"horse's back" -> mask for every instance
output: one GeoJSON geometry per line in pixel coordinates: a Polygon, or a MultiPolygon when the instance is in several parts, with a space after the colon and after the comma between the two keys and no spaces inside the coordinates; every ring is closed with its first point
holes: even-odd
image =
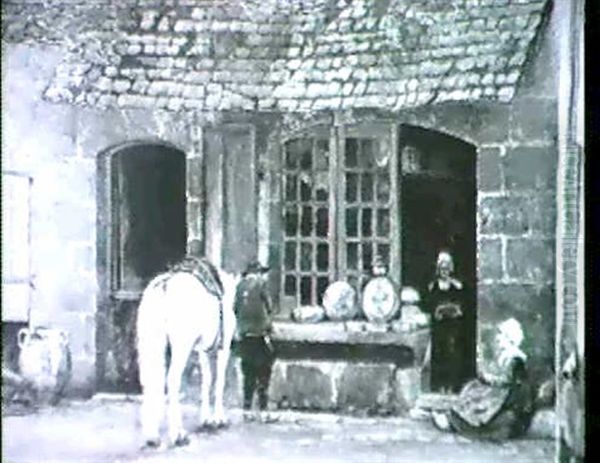
{"type": "Polygon", "coordinates": [[[158,275],[149,282],[142,295],[142,301],[152,299],[157,300],[162,299],[166,299],[173,303],[173,300],[179,299],[184,305],[188,305],[193,297],[197,302],[202,302],[206,300],[218,300],[218,297],[206,287],[207,286],[193,274],[188,272],[180,271],[165,273],[158,275]]]}
{"type": "Polygon", "coordinates": [[[224,289],[222,281],[217,268],[208,259],[192,256],[188,256],[179,262],[170,267],[169,273],[178,273],[183,272],[192,274],[205,286],[206,290],[220,298],[223,296],[224,289]]]}
{"type": "Polygon", "coordinates": [[[138,320],[138,328],[155,334],[159,331],[163,332],[171,343],[180,342],[187,344],[197,341],[209,345],[214,342],[219,329],[220,305],[219,299],[211,292],[192,274],[188,272],[174,272],[164,276],[158,276],[149,285],[143,296],[139,309],[138,320]]]}

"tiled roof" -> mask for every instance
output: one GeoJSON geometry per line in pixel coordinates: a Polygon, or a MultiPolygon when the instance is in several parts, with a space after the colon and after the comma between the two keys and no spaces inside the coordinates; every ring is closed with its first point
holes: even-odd
{"type": "Polygon", "coordinates": [[[275,89],[279,106],[292,110],[309,106],[313,109],[371,107],[399,108],[452,100],[496,99],[506,101],[512,98],[531,43],[540,25],[545,1],[468,0],[443,2],[427,0],[391,0],[386,8],[380,0],[354,0],[316,39],[314,43],[304,48],[301,59],[287,60],[286,67],[293,75],[275,89]]]}
{"type": "Polygon", "coordinates": [[[134,25],[112,33],[81,35],[78,51],[61,65],[46,93],[47,99],[85,105],[210,110],[272,110],[295,111],[369,107],[397,109],[452,100],[457,101],[488,99],[506,101],[512,98],[533,40],[540,26],[547,0],[178,0],[174,7],[136,7],[134,25]],[[100,52],[90,55],[88,48],[94,45],[100,52]]]}
{"type": "Polygon", "coordinates": [[[281,64],[278,71],[275,63],[284,61],[290,49],[301,44],[306,37],[321,29],[332,0],[291,1],[277,0],[252,1],[244,0],[179,0],[177,7],[148,8],[138,9],[137,28],[103,36],[105,60],[99,63],[81,57],[90,45],[89,35],[83,39],[78,53],[73,54],[57,70],[56,77],[45,93],[49,100],[101,106],[147,106],[177,110],[182,108],[205,109],[258,109],[264,102],[273,107],[272,93],[277,85],[290,75],[281,64]]]}

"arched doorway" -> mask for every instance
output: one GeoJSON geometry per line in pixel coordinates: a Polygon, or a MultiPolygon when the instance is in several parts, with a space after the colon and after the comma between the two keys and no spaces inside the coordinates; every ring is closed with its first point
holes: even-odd
{"type": "Polygon", "coordinates": [[[134,392],[139,391],[137,363],[135,348],[135,316],[142,290],[152,277],[186,254],[186,154],[169,145],[156,143],[136,143],[116,149],[104,154],[99,161],[98,254],[98,268],[101,294],[97,320],[97,377],[98,389],[106,391],[134,392]]]}
{"type": "MultiPolygon", "coordinates": [[[[461,140],[435,131],[412,126],[403,125],[399,135],[399,154],[401,165],[402,276],[403,285],[417,288],[421,294],[427,294],[428,283],[434,278],[437,253],[441,250],[448,250],[454,257],[457,278],[461,280],[465,288],[465,302],[469,307],[464,322],[464,336],[467,354],[461,367],[465,378],[473,377],[476,372],[476,228],[476,147],[461,140]]],[[[437,365],[431,364],[432,370],[437,365]]]]}

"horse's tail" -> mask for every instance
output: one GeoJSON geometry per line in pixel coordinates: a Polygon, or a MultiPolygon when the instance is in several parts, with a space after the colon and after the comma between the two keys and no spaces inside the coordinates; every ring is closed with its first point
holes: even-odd
{"type": "Polygon", "coordinates": [[[138,361],[140,376],[140,383],[144,392],[164,393],[165,384],[166,362],[166,353],[168,341],[164,298],[166,291],[166,283],[167,277],[161,275],[150,282],[143,294],[138,308],[136,330],[138,361]]]}

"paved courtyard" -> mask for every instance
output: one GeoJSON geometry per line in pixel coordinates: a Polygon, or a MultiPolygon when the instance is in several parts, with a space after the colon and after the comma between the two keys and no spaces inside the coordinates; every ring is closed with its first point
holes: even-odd
{"type": "MultiPolygon", "coordinates": [[[[455,435],[439,432],[428,421],[417,421],[406,418],[360,418],[345,416],[291,412],[273,413],[279,421],[269,424],[243,421],[240,410],[230,410],[231,427],[217,432],[192,434],[189,446],[181,448],[163,448],[156,450],[140,450],[141,438],[138,418],[139,406],[138,400],[106,400],[95,399],[88,401],[74,401],[23,416],[4,416],[2,426],[2,460],[11,463],[56,462],[223,462],[358,462],[362,463],[393,462],[552,462],[554,457],[554,443],[548,440],[517,440],[499,444],[472,441],[455,435]]],[[[197,427],[197,408],[190,404],[185,406],[185,426],[191,430],[197,427]]]]}

